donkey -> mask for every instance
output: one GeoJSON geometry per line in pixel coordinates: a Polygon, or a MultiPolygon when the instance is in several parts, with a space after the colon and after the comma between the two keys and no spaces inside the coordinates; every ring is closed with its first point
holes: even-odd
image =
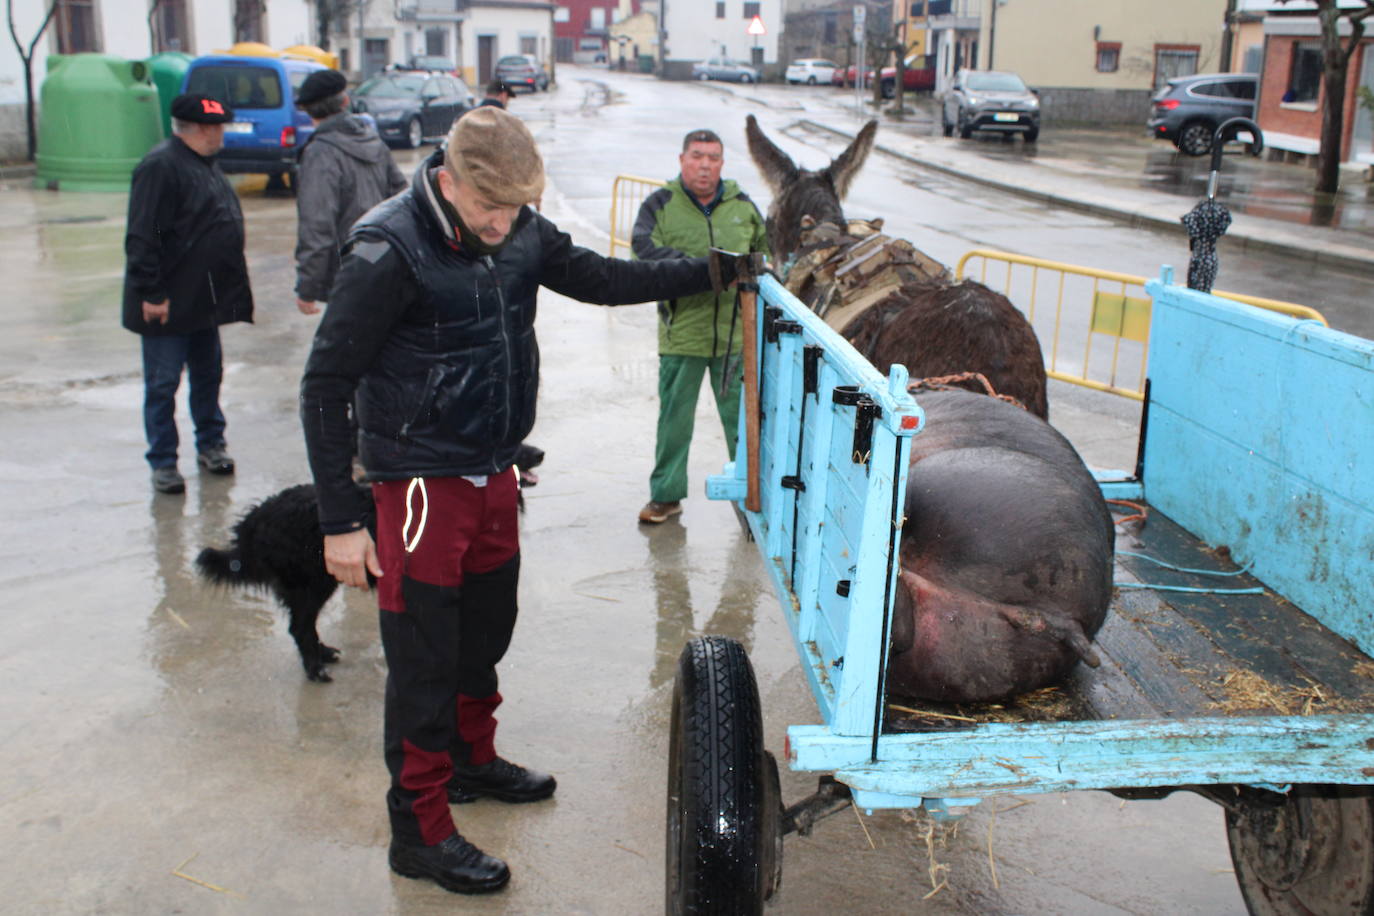
{"type": "MultiPolygon", "coordinates": [[[[906,364],[913,380],[979,372],[998,394],[1013,398],[1042,419],[1048,416],[1045,369],[1037,337],[1023,314],[1004,296],[974,281],[949,282],[947,270],[908,244],[897,240],[887,261],[917,268],[902,270],[892,290],[864,307],[840,308],[822,315],[882,373],[893,363],[906,364]]],[[[776,261],[787,266],[809,250],[826,252],[858,243],[857,226],[846,221],[841,203],[872,148],[878,122],[869,121],[847,148],[820,172],[803,169],[764,135],[753,115],[747,117],[746,130],[750,154],[774,196],[765,221],[771,250],[776,261]]],[[[837,285],[808,278],[789,286],[813,309],[837,291],[837,285]]],[[[974,391],[985,390],[975,381],[959,381],[974,391]]],[[[867,224],[866,235],[882,224],[867,224]]]]}

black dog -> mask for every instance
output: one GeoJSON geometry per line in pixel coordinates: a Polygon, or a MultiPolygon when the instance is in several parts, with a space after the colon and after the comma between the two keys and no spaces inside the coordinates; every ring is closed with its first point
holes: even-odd
{"type": "MultiPolygon", "coordinates": [[[[323,537],[318,525],[318,505],[313,484],[301,484],[281,491],[252,508],[233,528],[233,545],[227,550],[204,548],[195,561],[200,574],[213,583],[234,587],[255,587],[269,590],[290,614],[289,630],[296,643],[309,680],[327,682],[332,680],[324,666],[338,660],[339,651],[319,641],[316,623],[320,611],[339,585],[326,568],[323,556],[323,537]]],[[[522,489],[538,482],[531,470],[542,463],[545,453],[537,448],[522,443],[516,460],[522,489]]],[[[369,493],[366,526],[375,539],[377,522],[369,493]]],[[[519,505],[524,509],[523,493],[519,505]]]]}

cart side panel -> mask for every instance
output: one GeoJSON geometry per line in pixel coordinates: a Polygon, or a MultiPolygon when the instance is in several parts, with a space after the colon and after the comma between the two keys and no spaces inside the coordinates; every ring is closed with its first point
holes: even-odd
{"type": "Polygon", "coordinates": [[[1236,562],[1253,565],[1253,575],[1369,654],[1374,648],[1374,451],[1374,342],[1175,286],[1154,282],[1148,286],[1155,302],[1151,333],[1149,427],[1145,456],[1145,493],[1150,502],[1209,544],[1228,546],[1236,562]]]}
{"type": "MultiPolygon", "coordinates": [[[[873,735],[877,719],[888,623],[884,607],[894,599],[894,564],[910,437],[919,430],[922,414],[906,390],[906,371],[898,365],[885,379],[854,349],[770,276],[759,282],[759,363],[761,368],[760,511],[744,512],[779,596],[823,718],[839,735],[873,735]]],[[[707,483],[709,496],[743,501],[745,421],[741,416],[740,460],[707,483]]]]}

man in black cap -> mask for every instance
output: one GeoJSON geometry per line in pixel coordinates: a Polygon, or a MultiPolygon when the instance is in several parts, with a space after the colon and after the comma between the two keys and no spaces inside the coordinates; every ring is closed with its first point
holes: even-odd
{"type": "Polygon", "coordinates": [[[304,315],[319,312],[318,301],[326,299],[340,264],[339,249],[353,223],[375,205],[405,188],[407,183],[370,121],[350,113],[346,78],[337,70],[327,69],[311,72],[297,94],[297,104],[311,117],[316,130],[300,151],[296,176],[298,224],[296,304],[304,315]]]}
{"type": "Polygon", "coordinates": [[[178,434],[174,419],[175,397],[184,367],[189,375],[189,401],[200,468],[214,474],[232,474],[235,468],[224,443],[225,419],[218,402],[223,360],[218,325],[252,320],[253,304],[244,251],[244,222],[237,196],[213,158],[223,146],[225,124],[233,120],[233,111],[221,101],[201,94],[179,95],[171,104],[173,135],[150,150],[133,172],[126,231],[126,263],[122,325],[141,336],[145,388],[144,419],[154,489],[163,493],[184,493],[184,480],[177,470],[178,434]]]}
{"type": "Polygon", "coordinates": [[[477,107],[490,106],[506,109],[515,94],[513,88],[503,80],[493,79],[487,85],[485,91],[486,95],[477,107]]]}

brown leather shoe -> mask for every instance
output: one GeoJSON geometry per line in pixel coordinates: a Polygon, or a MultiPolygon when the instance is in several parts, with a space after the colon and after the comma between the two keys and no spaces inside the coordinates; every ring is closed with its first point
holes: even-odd
{"type": "Polygon", "coordinates": [[[681,501],[661,502],[651,500],[640,511],[638,518],[641,523],[660,524],[670,517],[679,514],[683,511],[681,501]]]}

